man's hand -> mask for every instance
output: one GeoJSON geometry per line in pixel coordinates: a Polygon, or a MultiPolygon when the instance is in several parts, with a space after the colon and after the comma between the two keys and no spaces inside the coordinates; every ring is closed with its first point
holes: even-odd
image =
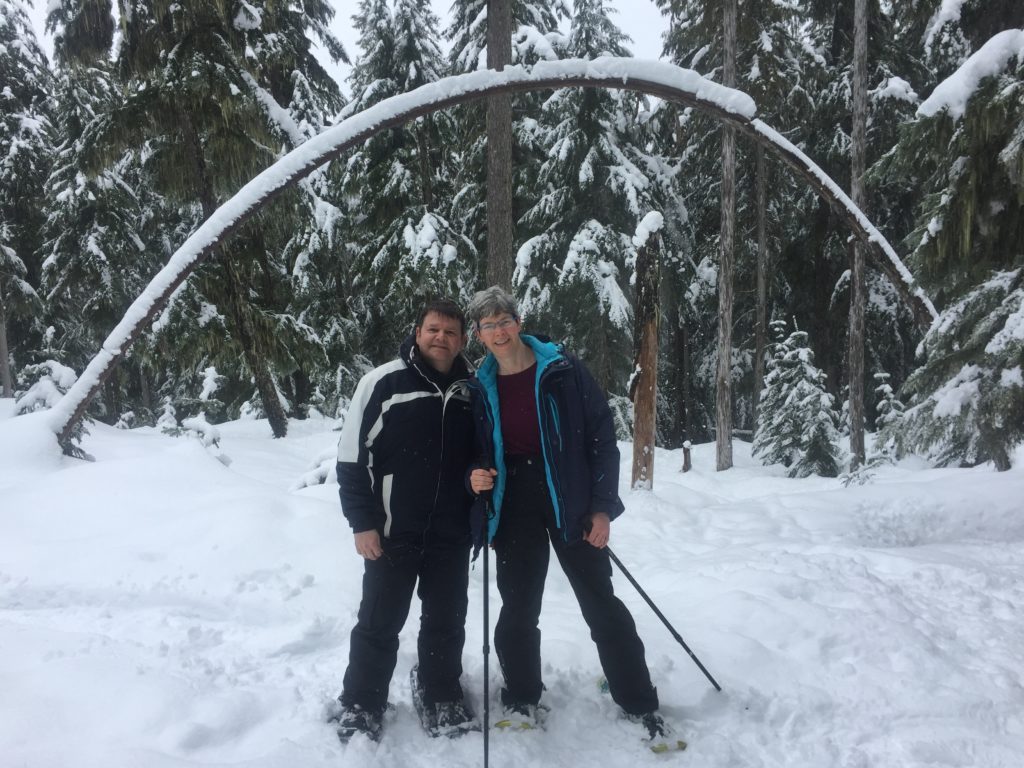
{"type": "Polygon", "coordinates": [[[470,477],[470,485],[474,493],[478,495],[485,492],[492,490],[494,486],[494,478],[497,474],[497,470],[493,468],[489,469],[476,469],[471,472],[470,477]]]}
{"type": "Polygon", "coordinates": [[[355,547],[358,554],[364,558],[370,560],[375,560],[382,556],[383,552],[380,542],[380,538],[379,533],[375,530],[369,530],[354,534],[355,547]]]}
{"type": "Polygon", "coordinates": [[[608,545],[610,537],[610,518],[605,512],[598,512],[591,516],[589,529],[585,534],[584,539],[591,545],[597,548],[603,548],[608,545]]]}

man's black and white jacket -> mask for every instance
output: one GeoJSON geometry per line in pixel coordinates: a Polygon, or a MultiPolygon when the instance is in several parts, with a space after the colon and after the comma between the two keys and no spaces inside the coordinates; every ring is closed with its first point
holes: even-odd
{"type": "Polygon", "coordinates": [[[467,383],[471,368],[462,354],[458,356],[448,377],[439,373],[421,358],[412,334],[401,345],[399,359],[376,368],[361,379],[354,394],[339,440],[337,470],[342,509],[355,533],[376,529],[384,538],[396,541],[422,541],[428,530],[433,541],[468,542],[471,497],[464,485],[465,472],[472,460],[474,428],[467,383]]]}

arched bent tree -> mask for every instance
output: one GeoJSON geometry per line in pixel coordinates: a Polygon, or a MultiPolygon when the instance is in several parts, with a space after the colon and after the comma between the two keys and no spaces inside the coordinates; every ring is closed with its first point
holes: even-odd
{"type": "Polygon", "coordinates": [[[756,117],[756,108],[750,96],[705,79],[696,72],[662,62],[608,57],[591,61],[571,60],[539,63],[531,68],[511,67],[499,72],[487,70],[450,77],[383,101],[330,128],[301,145],[249,182],[198,228],[175,253],[130,307],[78,380],[51,412],[51,426],[62,444],[66,444],[90,402],[121,358],[187,277],[225,238],[284,190],[300,181],[315,169],[375,135],[430,113],[491,95],[576,86],[638,91],[705,112],[781,158],[835,209],[873,254],[877,266],[888,276],[921,327],[926,328],[938,317],[934,307],[886,240],[836,183],[801,151],[756,117]]]}

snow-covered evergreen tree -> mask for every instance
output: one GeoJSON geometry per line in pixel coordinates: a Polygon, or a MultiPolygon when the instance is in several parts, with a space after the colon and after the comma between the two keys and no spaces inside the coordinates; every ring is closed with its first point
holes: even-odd
{"type": "Polygon", "coordinates": [[[40,277],[36,253],[40,244],[39,233],[43,215],[42,184],[47,175],[50,155],[51,101],[52,83],[47,61],[37,39],[28,14],[28,5],[20,0],[0,0],[0,389],[10,396],[11,380],[8,355],[14,355],[18,365],[27,363],[33,339],[38,340],[42,329],[38,321],[40,305],[35,290],[40,277]]]}
{"type": "MultiPolygon", "coordinates": [[[[679,284],[675,291],[695,299],[681,304],[683,311],[677,323],[691,349],[690,355],[701,362],[669,378],[687,377],[686,387],[693,401],[713,410],[716,368],[707,361],[717,357],[717,273],[720,258],[722,153],[720,124],[698,111],[662,104],[658,114],[664,151],[682,159],[679,187],[688,211],[692,251],[671,265],[665,281],[679,284]]],[[[756,0],[741,3],[737,29],[737,88],[753,95],[760,116],[799,145],[804,140],[803,126],[813,107],[814,92],[809,83],[817,66],[815,54],[806,47],[801,34],[801,11],[796,4],[756,0]]],[[[711,79],[721,80],[723,1],[656,0],[668,22],[663,52],[680,66],[695,69],[711,79]]],[[[755,284],[757,249],[755,229],[758,214],[754,149],[741,140],[737,146],[736,203],[736,231],[734,239],[734,282],[737,287],[755,284]]],[[[734,424],[749,427],[753,393],[752,367],[744,362],[754,358],[754,293],[740,289],[735,293],[733,343],[734,424]]],[[[803,190],[783,168],[767,163],[767,248],[774,264],[785,264],[789,246],[787,229],[797,217],[793,206],[803,190]]],[[[768,293],[777,303],[793,296],[786,269],[770,269],[771,281],[768,293]]],[[[803,313],[785,303],[781,314],[803,313]]]]}
{"type": "MultiPolygon", "coordinates": [[[[425,296],[445,295],[460,300],[471,294],[474,284],[477,252],[472,242],[450,224],[446,209],[450,195],[451,144],[452,128],[449,115],[438,113],[407,126],[379,134],[349,156],[341,180],[358,215],[349,235],[355,246],[352,288],[348,306],[364,333],[364,350],[372,360],[390,359],[425,296]]],[[[439,46],[438,20],[428,6],[411,0],[397,0],[393,10],[385,0],[363,0],[353,20],[362,52],[349,75],[353,98],[343,114],[358,112],[390,96],[414,89],[441,78],[445,65],[439,46]]]]}
{"type": "Polygon", "coordinates": [[[102,341],[159,266],[159,254],[148,248],[139,227],[145,221],[134,187],[135,156],[130,152],[92,178],[86,173],[81,140],[84,126],[118,101],[117,87],[105,70],[88,66],[62,68],[57,80],[55,132],[61,143],[55,148],[53,169],[46,183],[47,218],[44,229],[42,285],[48,305],[49,322],[56,330],[55,346],[64,362],[81,371],[98,349],[102,341]]]}
{"type": "Polygon", "coordinates": [[[875,426],[878,431],[894,429],[901,422],[906,407],[897,396],[889,382],[891,378],[890,374],[883,372],[874,373],[876,385],[875,389],[876,399],[876,413],[875,426]]]}
{"type": "MultiPolygon", "coordinates": [[[[509,0],[512,5],[513,51],[513,64],[528,63],[555,57],[561,36],[558,30],[560,20],[571,17],[568,0],[551,0],[547,2],[535,0],[509,0]]],[[[452,21],[444,33],[451,43],[450,64],[453,72],[458,73],[486,69],[487,27],[487,10],[488,0],[453,0],[451,7],[452,21]]]]}
{"type": "Polygon", "coordinates": [[[15,249],[6,243],[14,241],[10,233],[11,227],[4,221],[0,225],[0,397],[14,397],[13,383],[14,375],[12,371],[8,335],[8,325],[9,319],[27,320],[41,315],[42,304],[35,289],[25,280],[27,269],[23,261],[19,258],[15,249]]]}
{"type": "MultiPolygon", "coordinates": [[[[545,158],[531,192],[533,203],[519,222],[520,235],[527,238],[518,253],[514,280],[524,314],[578,351],[607,391],[623,393],[632,363],[630,277],[637,250],[631,241],[640,221],[651,211],[682,209],[673,189],[675,168],[645,149],[646,137],[636,125],[644,102],[629,93],[576,88],[556,90],[546,101],[538,126],[538,139],[545,158]]],[[[625,36],[610,18],[611,8],[605,0],[577,0],[566,52],[569,57],[591,59],[604,55],[628,56],[625,36]]]]}
{"type": "Polygon", "coordinates": [[[909,405],[897,446],[902,452],[919,451],[941,464],[973,464],[992,459],[1001,470],[1009,466],[1011,448],[1020,438],[1011,414],[1020,413],[1024,396],[1014,384],[1017,363],[1015,346],[994,340],[1017,310],[1014,286],[1024,261],[1024,119],[1024,6],[968,0],[956,3],[923,2],[900,10],[904,24],[923,41],[923,57],[943,80],[938,86],[930,79],[915,120],[906,125],[883,170],[888,183],[915,188],[912,228],[904,243],[910,252],[908,263],[945,311],[920,347],[926,359],[901,390],[909,405]]]}
{"type": "MultiPolygon", "coordinates": [[[[480,102],[457,108],[454,112],[452,149],[454,176],[450,220],[460,233],[475,243],[481,254],[487,252],[487,207],[486,103],[480,102]]],[[[569,4],[564,0],[511,0],[512,32],[512,64],[530,65],[542,60],[554,60],[564,55],[565,38],[559,30],[560,23],[569,17],[569,4]]],[[[546,158],[538,136],[538,121],[546,93],[524,93],[516,96],[513,117],[513,220],[517,220],[533,202],[530,190],[535,189],[538,168],[546,158]]],[[[444,34],[451,43],[448,72],[455,74],[487,68],[487,0],[452,0],[451,21],[444,34]]],[[[526,236],[517,230],[515,247],[521,245],[526,236]]]]}
{"type": "Polygon", "coordinates": [[[981,282],[991,270],[1007,269],[1022,264],[1020,244],[1024,237],[1024,31],[1011,29],[984,43],[964,65],[964,71],[936,89],[918,110],[919,121],[907,128],[894,172],[915,168],[926,193],[917,212],[917,226],[906,241],[912,251],[908,261],[927,285],[935,286],[937,301],[943,304],[981,282]]]}
{"type": "MultiPolygon", "coordinates": [[[[310,32],[337,54],[341,48],[326,30],[333,11],[326,3],[310,2],[291,6],[260,2],[239,2],[223,8],[198,2],[178,2],[165,7],[140,0],[122,11],[122,35],[117,52],[119,73],[128,81],[123,102],[91,124],[86,141],[96,148],[95,164],[102,168],[128,149],[140,150],[148,184],[180,207],[179,221],[186,232],[284,151],[300,143],[327,118],[312,114],[318,105],[322,114],[329,111],[338,91],[312,54],[310,32]]],[[[325,353],[313,332],[289,312],[288,245],[323,208],[308,184],[293,195],[284,195],[263,219],[242,229],[184,285],[176,300],[224,321],[219,336],[208,336],[215,323],[175,325],[173,308],[162,327],[171,331],[167,339],[153,339],[152,345],[179,349],[183,368],[192,378],[213,364],[233,382],[224,388],[233,409],[252,399],[254,381],[260,409],[268,415],[275,435],[285,434],[286,426],[282,389],[292,389],[293,374],[315,366],[325,353]]],[[[161,391],[186,394],[194,384],[166,382],[161,391]]]]}
{"type": "MultiPolygon", "coordinates": [[[[753,454],[766,464],[780,463],[790,468],[789,477],[805,477],[813,474],[835,478],[839,471],[839,437],[833,396],[826,391],[824,374],[814,364],[814,355],[808,345],[807,333],[795,331],[774,345],[761,398],[753,444],[753,454]]],[[[771,326],[777,338],[784,334],[785,323],[776,320],[771,326]]]]}
{"type": "Polygon", "coordinates": [[[973,465],[992,460],[999,471],[1010,468],[1012,449],[1024,439],[1024,268],[997,273],[945,310],[921,343],[925,362],[906,382],[900,394],[909,401],[896,439],[901,455],[911,452],[923,454],[940,466],[973,465]]]}
{"type": "Polygon", "coordinates": [[[896,455],[896,437],[902,430],[905,407],[894,391],[890,383],[890,374],[883,372],[874,373],[876,402],[875,411],[875,450],[876,454],[890,460],[896,455]]]}

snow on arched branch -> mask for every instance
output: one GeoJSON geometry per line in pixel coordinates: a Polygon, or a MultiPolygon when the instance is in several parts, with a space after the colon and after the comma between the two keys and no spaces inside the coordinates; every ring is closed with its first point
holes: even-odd
{"type": "Polygon", "coordinates": [[[250,181],[199,227],[171,257],[127,311],[73,387],[52,411],[50,424],[61,440],[65,442],[90,401],[117,363],[182,282],[233,231],[285,189],[312,173],[315,169],[380,132],[441,109],[496,94],[576,86],[627,89],[645,93],[700,110],[733,127],[785,161],[825,198],[876,255],[878,264],[910,306],[919,324],[927,326],[936,318],[935,310],[887,241],[835,183],[816,164],[755,117],[756,107],[748,95],[713,82],[694,72],[664,62],[608,57],[591,60],[544,61],[531,67],[509,67],[500,72],[485,70],[450,77],[423,86],[413,91],[386,99],[309,139],[250,181]]]}

